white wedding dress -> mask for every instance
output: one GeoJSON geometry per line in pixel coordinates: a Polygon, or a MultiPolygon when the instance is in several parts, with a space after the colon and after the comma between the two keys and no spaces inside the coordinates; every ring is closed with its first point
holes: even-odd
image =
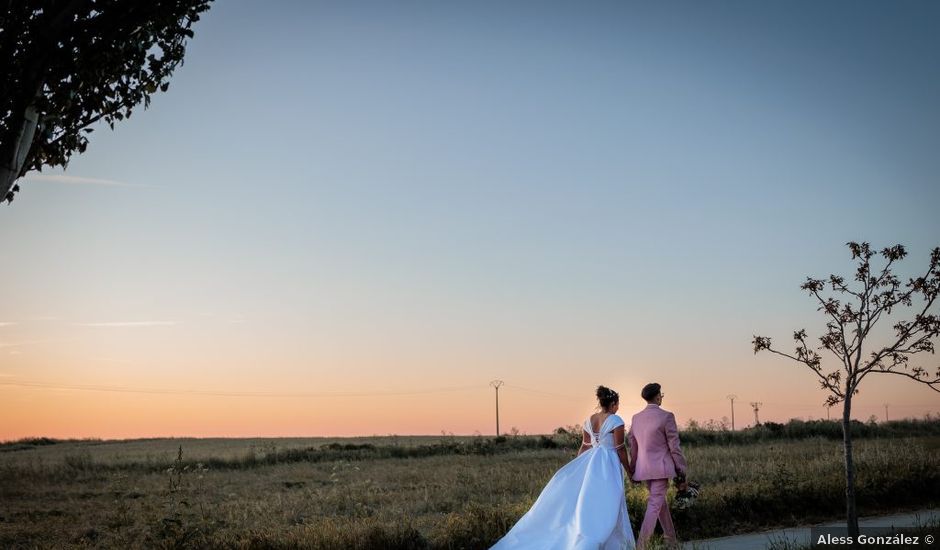
{"type": "Polygon", "coordinates": [[[590,434],[592,448],[583,453],[557,471],[528,512],[522,516],[509,532],[493,546],[492,550],[524,549],[529,550],[615,550],[634,549],[635,541],[630,524],[625,500],[623,471],[614,444],[613,430],[625,423],[618,415],[610,415],[602,423],[597,433],[593,432],[589,418],[584,425],[584,431],[590,434]]]}

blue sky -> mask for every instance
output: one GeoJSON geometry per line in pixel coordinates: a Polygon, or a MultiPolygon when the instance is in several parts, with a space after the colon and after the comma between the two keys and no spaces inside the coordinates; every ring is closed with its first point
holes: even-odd
{"type": "MultiPolygon", "coordinates": [[[[725,392],[771,401],[772,387],[785,388],[771,417],[808,416],[823,398],[808,371],[750,353],[750,335],[761,332],[785,340],[794,328],[822,326],[798,286],[805,276],[850,271],[845,241],[908,245],[910,270],[925,266],[930,248],[940,245],[940,155],[940,5],[928,2],[831,2],[511,3],[260,3],[228,0],[206,13],[167,92],[112,131],[98,127],[87,153],[74,158],[67,171],[28,177],[14,205],[0,209],[6,294],[1,327],[0,372],[11,378],[73,383],[82,380],[139,387],[387,388],[483,384],[495,376],[525,387],[586,397],[560,408],[529,393],[505,404],[524,429],[538,431],[577,421],[598,383],[628,387],[654,378],[672,386],[679,418],[721,416],[725,392]]],[[[400,430],[469,432],[488,421],[489,403],[475,394],[447,397],[458,421],[422,424],[428,411],[395,401],[400,430]]],[[[935,393],[887,381],[862,404],[876,413],[887,400],[917,415],[937,410],[935,393]]],[[[208,424],[194,433],[237,433],[208,424]]],[[[25,400],[37,390],[7,387],[25,400]]]]}

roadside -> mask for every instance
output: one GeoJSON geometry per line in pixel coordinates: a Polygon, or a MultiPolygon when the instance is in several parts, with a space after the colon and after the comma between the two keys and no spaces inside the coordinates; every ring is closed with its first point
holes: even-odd
{"type": "MultiPolygon", "coordinates": [[[[694,541],[683,542],[683,550],[753,550],[767,547],[772,543],[786,541],[796,547],[811,545],[811,528],[816,527],[844,527],[845,521],[834,521],[815,525],[778,529],[755,533],[694,541]]],[[[915,527],[926,523],[940,520],[940,509],[928,509],[913,512],[891,515],[860,518],[859,527],[879,528],[902,527],[915,527]]],[[[933,547],[940,549],[940,543],[934,541],[934,545],[925,545],[925,548],[933,547]]]]}

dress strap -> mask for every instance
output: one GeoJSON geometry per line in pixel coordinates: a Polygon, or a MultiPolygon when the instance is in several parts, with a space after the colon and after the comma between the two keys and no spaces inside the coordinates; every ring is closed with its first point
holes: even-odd
{"type": "Polygon", "coordinates": [[[585,421],[584,428],[585,432],[589,434],[591,442],[591,447],[597,447],[599,444],[599,438],[600,434],[594,431],[592,426],[590,417],[585,421]]]}

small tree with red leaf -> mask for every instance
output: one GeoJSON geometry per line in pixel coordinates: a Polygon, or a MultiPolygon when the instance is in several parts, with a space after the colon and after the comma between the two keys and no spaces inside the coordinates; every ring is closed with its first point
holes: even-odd
{"type": "Polygon", "coordinates": [[[819,338],[820,346],[810,347],[805,328],[794,332],[795,350],[791,355],[773,346],[769,337],[753,336],[754,354],[765,350],[805,365],[817,376],[822,388],[828,391],[826,406],[843,403],[842,426],[843,430],[846,504],[848,534],[856,540],[859,533],[856,505],[855,474],[850,426],[852,402],[863,379],[870,375],[891,375],[905,377],[940,392],[940,366],[932,374],[929,369],[911,362],[912,356],[924,352],[934,353],[934,340],[940,333],[940,319],[935,311],[940,285],[940,247],[932,250],[928,269],[924,275],[902,282],[892,271],[892,266],[908,255],[902,245],[885,248],[876,254],[867,243],[849,242],[848,246],[858,266],[852,283],[847,283],[844,277],[831,274],[828,279],[808,278],[800,287],[816,299],[826,319],[826,331],[819,338]],[[871,345],[872,330],[879,322],[893,314],[905,317],[894,324],[892,336],[878,345],[871,345]],[[822,355],[816,350],[824,350],[837,360],[836,367],[824,367],[822,355]],[[873,270],[871,259],[880,254],[884,263],[880,270],[873,270]]]}

